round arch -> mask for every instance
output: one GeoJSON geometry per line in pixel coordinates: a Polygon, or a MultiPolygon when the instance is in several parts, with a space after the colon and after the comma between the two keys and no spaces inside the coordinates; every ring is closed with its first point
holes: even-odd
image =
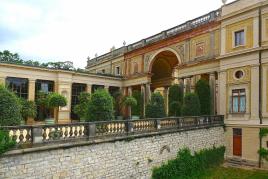
{"type": "Polygon", "coordinates": [[[154,62],[157,58],[156,57],[161,53],[167,51],[167,52],[171,52],[177,57],[178,63],[179,64],[183,63],[182,62],[179,54],[174,49],[167,47],[165,48],[163,48],[157,51],[150,57],[149,64],[149,68],[148,72],[151,73],[152,71],[152,67],[154,63],[154,62]]]}

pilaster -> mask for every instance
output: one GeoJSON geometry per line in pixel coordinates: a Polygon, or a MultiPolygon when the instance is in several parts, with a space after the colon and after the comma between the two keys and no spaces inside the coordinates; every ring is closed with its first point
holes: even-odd
{"type": "Polygon", "coordinates": [[[215,73],[210,73],[209,76],[209,84],[210,88],[211,100],[211,114],[214,115],[215,115],[216,103],[215,104],[216,98],[216,89],[215,84],[216,86],[215,79],[215,73]]]}

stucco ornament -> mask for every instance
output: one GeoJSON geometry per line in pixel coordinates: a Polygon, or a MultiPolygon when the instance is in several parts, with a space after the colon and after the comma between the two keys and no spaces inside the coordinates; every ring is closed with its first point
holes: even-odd
{"type": "Polygon", "coordinates": [[[182,61],[184,61],[185,51],[185,45],[184,44],[182,45],[177,46],[178,51],[179,55],[180,56],[182,61]]]}
{"type": "Polygon", "coordinates": [[[146,55],[144,58],[144,71],[149,71],[150,57],[150,55],[146,55]]]}

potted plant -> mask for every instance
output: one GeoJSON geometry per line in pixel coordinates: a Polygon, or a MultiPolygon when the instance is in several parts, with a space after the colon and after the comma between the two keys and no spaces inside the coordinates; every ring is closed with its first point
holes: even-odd
{"type": "Polygon", "coordinates": [[[47,124],[55,124],[53,123],[58,122],[58,119],[59,107],[63,107],[67,105],[67,99],[63,96],[57,93],[53,92],[54,93],[49,93],[47,96],[45,104],[46,104],[48,108],[56,110],[55,111],[54,118],[50,117],[45,120],[47,124]]]}
{"type": "Polygon", "coordinates": [[[37,114],[37,109],[36,105],[34,101],[29,101],[25,99],[21,98],[20,99],[21,108],[21,112],[22,118],[21,123],[23,126],[26,122],[27,118],[35,118],[37,114]]]}
{"type": "Polygon", "coordinates": [[[129,108],[129,114],[128,118],[130,119],[134,119],[133,118],[131,111],[131,108],[137,105],[137,101],[134,97],[130,96],[126,96],[123,101],[123,105],[129,108]]]}
{"type": "Polygon", "coordinates": [[[87,109],[89,105],[90,101],[90,95],[91,97],[90,93],[84,92],[80,93],[80,94],[78,98],[79,102],[74,108],[74,113],[78,115],[80,119],[80,122],[84,122],[86,121],[87,109]]]}

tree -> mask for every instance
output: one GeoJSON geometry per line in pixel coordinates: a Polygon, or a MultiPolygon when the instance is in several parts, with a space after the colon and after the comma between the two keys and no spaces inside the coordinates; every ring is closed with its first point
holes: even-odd
{"type": "Polygon", "coordinates": [[[25,99],[21,98],[20,100],[21,108],[21,114],[23,119],[25,120],[29,117],[35,118],[37,113],[37,109],[36,105],[34,101],[29,101],[25,99]]]}
{"type": "Polygon", "coordinates": [[[46,105],[50,108],[56,109],[56,113],[55,117],[57,123],[58,121],[58,117],[59,107],[63,107],[67,105],[67,99],[63,96],[57,93],[52,92],[54,93],[49,93],[47,97],[47,100],[46,105]]]}
{"type": "Polygon", "coordinates": [[[7,89],[4,86],[0,85],[0,126],[12,126],[19,125],[22,118],[21,113],[21,105],[20,105],[18,97],[12,92],[11,92],[7,89]]]}
{"type": "Polygon", "coordinates": [[[203,115],[210,115],[211,113],[211,100],[210,87],[207,81],[202,79],[196,83],[195,90],[197,95],[198,95],[200,103],[200,114],[203,115]]]}
{"type": "Polygon", "coordinates": [[[162,118],[166,116],[164,105],[164,100],[162,95],[158,92],[157,93],[153,93],[151,97],[151,101],[146,105],[146,117],[149,118],[162,118]]]}
{"type": "Polygon", "coordinates": [[[120,116],[121,115],[121,111],[123,106],[123,100],[124,98],[122,92],[119,90],[113,93],[114,102],[114,106],[115,114],[116,116],[120,116]]]}
{"type": "Polygon", "coordinates": [[[90,102],[88,107],[86,120],[89,121],[102,121],[113,120],[114,118],[113,112],[114,114],[113,107],[113,99],[111,95],[109,94],[107,90],[102,89],[98,89],[92,94],[90,102]]]}
{"type": "Polygon", "coordinates": [[[14,54],[7,50],[4,50],[2,53],[0,50],[0,61],[4,62],[13,63],[19,64],[23,64],[23,60],[21,59],[20,58],[18,54],[16,53],[14,53],[14,54]]]}
{"type": "Polygon", "coordinates": [[[130,107],[131,108],[130,110],[129,118],[133,117],[132,116],[131,112],[133,111],[131,109],[132,109],[136,106],[137,106],[137,100],[132,96],[126,96],[123,100],[123,105],[127,107],[130,107]]]}
{"type": "Polygon", "coordinates": [[[185,116],[199,116],[200,114],[200,104],[198,96],[194,93],[187,93],[184,98],[183,102],[182,111],[182,115],[185,116]]]}
{"type": "Polygon", "coordinates": [[[136,90],[134,90],[132,94],[133,98],[135,98],[135,99],[137,103],[136,105],[132,106],[132,110],[130,111],[132,111],[132,115],[141,116],[143,104],[142,101],[143,101],[141,92],[136,90]]]}
{"type": "Polygon", "coordinates": [[[176,85],[172,85],[169,89],[169,97],[168,95],[169,101],[169,116],[180,116],[181,114],[181,108],[183,101],[183,87],[181,85],[175,84],[176,85]]]}
{"type": "Polygon", "coordinates": [[[86,120],[87,108],[89,105],[90,101],[90,97],[91,97],[90,93],[84,92],[80,93],[80,94],[78,98],[79,102],[74,108],[74,113],[78,115],[81,121],[82,120],[86,120]]]}

